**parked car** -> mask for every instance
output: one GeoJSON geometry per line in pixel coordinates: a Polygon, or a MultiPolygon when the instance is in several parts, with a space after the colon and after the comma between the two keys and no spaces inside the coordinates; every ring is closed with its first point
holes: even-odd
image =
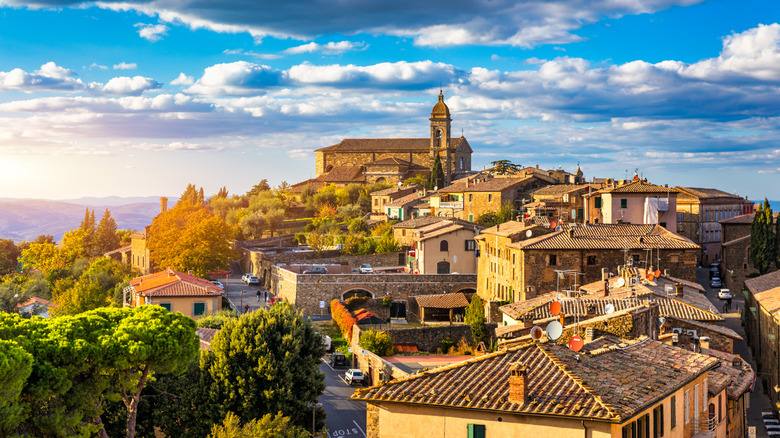
{"type": "Polygon", "coordinates": [[[364,375],[360,369],[348,369],[345,374],[345,382],[350,385],[354,383],[362,384],[364,380],[364,375]]]}
{"type": "Polygon", "coordinates": [[[712,265],[711,263],[709,270],[709,274],[710,278],[719,277],[720,277],[719,263],[713,263],[712,265]]]}
{"type": "Polygon", "coordinates": [[[331,355],[329,361],[330,366],[334,368],[339,367],[344,367],[348,366],[348,362],[346,356],[342,353],[337,352],[332,354],[331,355]]]}
{"type": "Polygon", "coordinates": [[[215,286],[223,290],[224,290],[224,285],[218,280],[211,280],[211,283],[215,286]]]}
{"type": "Polygon", "coordinates": [[[249,273],[244,273],[241,279],[242,282],[247,283],[248,277],[249,277],[253,274],[249,273]]]}
{"type": "Polygon", "coordinates": [[[721,289],[718,293],[718,298],[724,300],[733,298],[731,291],[728,289],[721,289]]]}
{"type": "Polygon", "coordinates": [[[246,283],[250,285],[255,284],[259,284],[260,282],[259,278],[258,277],[254,275],[249,275],[251,276],[248,276],[246,283]]]}
{"type": "Polygon", "coordinates": [[[361,274],[370,274],[374,272],[372,266],[369,264],[361,264],[359,270],[361,274]]]}
{"type": "Polygon", "coordinates": [[[324,267],[313,267],[303,272],[303,274],[327,274],[328,270],[324,267]]]}
{"type": "Polygon", "coordinates": [[[722,287],[722,283],[720,278],[716,276],[712,278],[711,283],[711,287],[714,288],[718,288],[722,287]]]}

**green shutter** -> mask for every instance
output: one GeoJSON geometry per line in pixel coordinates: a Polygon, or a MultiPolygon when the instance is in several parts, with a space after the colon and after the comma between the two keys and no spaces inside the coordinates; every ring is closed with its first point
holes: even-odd
{"type": "Polygon", "coordinates": [[[468,424],[468,438],[485,438],[485,425],[475,424],[468,424]]]}
{"type": "Polygon", "coordinates": [[[196,316],[205,314],[206,306],[206,304],[201,302],[197,302],[193,304],[193,314],[196,316]]]}
{"type": "Polygon", "coordinates": [[[601,208],[602,206],[602,201],[601,197],[596,197],[594,200],[594,204],[595,208],[601,208]]]}
{"type": "Polygon", "coordinates": [[[159,305],[169,311],[171,311],[171,303],[160,303],[159,305]]]}

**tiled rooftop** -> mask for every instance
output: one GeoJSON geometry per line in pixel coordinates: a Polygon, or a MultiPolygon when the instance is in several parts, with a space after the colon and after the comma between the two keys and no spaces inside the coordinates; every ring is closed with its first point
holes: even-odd
{"type": "Polygon", "coordinates": [[[556,185],[551,185],[532,192],[532,195],[537,196],[560,196],[564,194],[580,191],[587,191],[590,189],[594,191],[598,190],[602,186],[599,184],[560,184],[556,185]]]}
{"type": "Polygon", "coordinates": [[[777,319],[780,319],[780,271],[776,271],[757,277],[745,280],[745,285],[752,294],[757,302],[765,309],[777,319]]]}
{"type": "MultiPolygon", "coordinates": [[[[411,150],[428,151],[430,147],[431,138],[382,138],[380,139],[344,139],[340,143],[330,146],[318,149],[314,152],[369,152],[411,150]]],[[[450,138],[450,149],[456,149],[466,139],[462,138],[450,138]]]]}
{"type": "Polygon", "coordinates": [[[735,194],[728,193],[721,190],[710,188],[705,188],[685,187],[679,186],[674,189],[679,189],[683,194],[692,195],[692,196],[701,199],[720,198],[724,198],[745,199],[740,196],[735,194]]]}
{"type": "Polygon", "coordinates": [[[212,342],[213,338],[220,330],[216,329],[205,328],[199,327],[196,331],[197,336],[200,338],[200,350],[210,350],[210,346],[212,342]]]}
{"type": "Polygon", "coordinates": [[[439,222],[448,221],[460,224],[473,226],[474,224],[464,220],[449,217],[431,216],[423,216],[404,221],[393,225],[393,228],[412,229],[418,229],[439,222]]]}
{"type": "Polygon", "coordinates": [[[678,190],[671,188],[653,184],[641,180],[637,181],[633,181],[629,183],[612,188],[606,188],[599,191],[602,193],[662,193],[677,194],[678,190]]]}
{"type": "Polygon", "coordinates": [[[495,178],[482,182],[474,184],[468,187],[464,188],[464,192],[502,192],[531,181],[534,177],[522,177],[518,178],[495,178]]]}
{"type": "Polygon", "coordinates": [[[708,391],[710,395],[715,395],[725,388],[727,395],[730,399],[737,399],[750,389],[755,375],[754,371],[747,361],[740,359],[738,365],[734,367],[734,359],[740,357],[736,355],[712,349],[702,349],[702,354],[706,354],[719,360],[720,366],[712,369],[708,374],[708,391]]]}
{"type": "Polygon", "coordinates": [[[645,338],[638,341],[623,342],[615,338],[610,337],[597,340],[598,349],[587,348],[580,355],[563,346],[550,343],[533,343],[512,348],[365,389],[357,389],[352,400],[409,404],[435,407],[482,410],[513,414],[576,417],[619,423],[626,420],[714,366],[718,360],[707,356],[676,348],[645,338]],[[517,363],[527,366],[527,398],[518,404],[509,400],[509,366],[517,363]],[[643,382],[637,385],[638,377],[643,382]]]}
{"type": "Polygon", "coordinates": [[[515,243],[511,246],[524,250],[539,249],[656,249],[699,249],[700,247],[687,238],[672,233],[658,225],[626,224],[588,224],[582,225],[563,224],[562,230],[535,238],[515,243]],[[573,230],[573,236],[569,235],[569,230],[573,230]]]}
{"type": "Polygon", "coordinates": [[[132,279],[130,284],[136,292],[142,296],[160,297],[161,296],[222,296],[222,291],[207,280],[183,273],[168,268],[163,271],[132,279]]]}
{"type": "Polygon", "coordinates": [[[726,219],[720,221],[721,224],[752,224],[756,213],[751,213],[749,214],[745,214],[733,217],[726,219]]]}
{"type": "Polygon", "coordinates": [[[394,186],[386,189],[380,190],[375,191],[370,193],[371,196],[382,196],[391,195],[395,194],[399,192],[412,191],[416,192],[419,187],[416,185],[411,185],[409,186],[394,186]]]}
{"type": "Polygon", "coordinates": [[[446,309],[463,308],[470,304],[463,293],[448,293],[444,294],[423,295],[415,297],[419,307],[446,309]]]}
{"type": "Polygon", "coordinates": [[[362,166],[335,166],[331,171],[324,175],[324,182],[363,182],[363,170],[362,166]]]}

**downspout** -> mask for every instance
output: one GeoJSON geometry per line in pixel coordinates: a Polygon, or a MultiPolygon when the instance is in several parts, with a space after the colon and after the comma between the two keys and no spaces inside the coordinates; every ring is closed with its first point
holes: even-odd
{"type": "Polygon", "coordinates": [[[588,438],[588,429],[586,425],[584,420],[581,420],[581,423],[584,429],[584,438],[588,438]]]}

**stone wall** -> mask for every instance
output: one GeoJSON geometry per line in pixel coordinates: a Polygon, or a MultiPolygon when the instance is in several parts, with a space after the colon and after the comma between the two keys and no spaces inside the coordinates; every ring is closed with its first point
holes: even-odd
{"type": "MultiPolygon", "coordinates": [[[[446,338],[450,340],[456,345],[461,339],[465,338],[470,344],[474,343],[471,333],[470,326],[463,324],[453,324],[455,325],[400,328],[395,327],[387,331],[394,345],[395,344],[415,344],[420,351],[424,351],[435,353],[439,347],[439,342],[446,338]]],[[[496,324],[486,324],[488,333],[494,336],[496,324]]]]}
{"type": "Polygon", "coordinates": [[[397,274],[372,274],[368,275],[350,274],[299,275],[278,266],[273,266],[271,275],[274,280],[273,292],[307,314],[321,314],[320,302],[325,302],[323,312],[329,312],[329,303],[334,299],[343,299],[346,292],[365,291],[375,298],[389,296],[396,301],[406,301],[413,296],[466,291],[471,292],[476,289],[476,275],[463,274],[423,275],[397,274]]]}
{"type": "Polygon", "coordinates": [[[380,429],[379,420],[379,406],[376,404],[368,402],[366,408],[367,417],[366,424],[366,438],[379,438],[380,429]]]}
{"type": "Polygon", "coordinates": [[[383,382],[408,377],[409,374],[373,353],[360,347],[359,342],[361,330],[357,325],[354,325],[350,344],[357,367],[363,371],[366,378],[366,384],[370,386],[383,382]]]}
{"type": "MultiPolygon", "coordinates": [[[[712,330],[704,329],[698,325],[689,324],[683,320],[678,319],[668,318],[670,324],[672,329],[677,328],[683,329],[683,334],[687,330],[695,330],[698,338],[706,337],[710,338],[710,348],[716,350],[728,352],[733,354],[733,338],[724,335],[712,330]]],[[[688,340],[687,336],[682,336],[678,336],[678,344],[685,344],[692,343],[692,339],[688,340]]]]}

